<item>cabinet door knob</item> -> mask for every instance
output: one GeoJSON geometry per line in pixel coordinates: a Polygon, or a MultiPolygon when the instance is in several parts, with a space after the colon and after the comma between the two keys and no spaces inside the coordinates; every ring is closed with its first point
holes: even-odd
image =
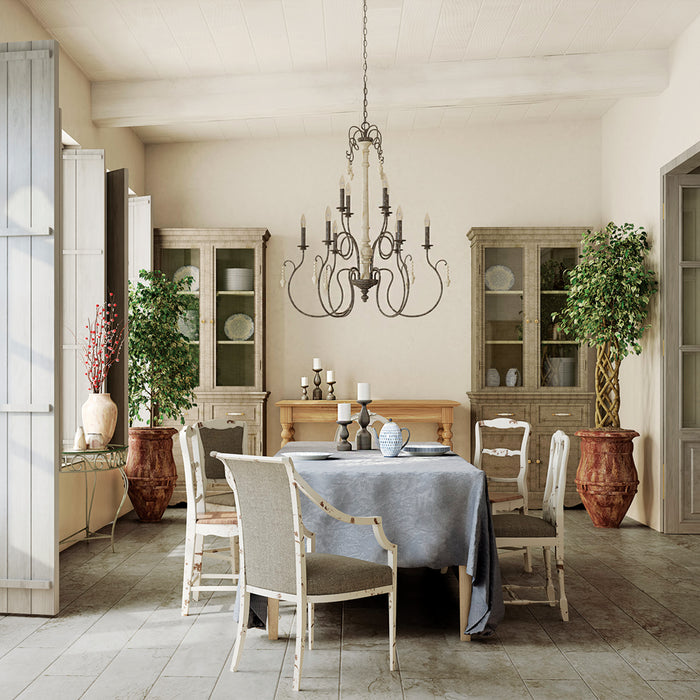
{"type": "Polygon", "coordinates": [[[531,464],[532,462],[531,458],[530,460],[529,458],[527,461],[528,464],[531,464]]]}
{"type": "Polygon", "coordinates": [[[536,324],[540,323],[539,322],[539,319],[535,319],[534,322],[536,324]]]}
{"type": "Polygon", "coordinates": [[[541,464],[541,460],[540,459],[536,459],[535,462],[537,464],[541,464]]]}
{"type": "Polygon", "coordinates": [[[498,413],[497,416],[502,417],[513,417],[514,415],[514,413],[498,413]]]}
{"type": "Polygon", "coordinates": [[[201,323],[204,324],[206,323],[206,319],[201,319],[201,323]]]}
{"type": "Polygon", "coordinates": [[[559,417],[569,417],[573,414],[569,413],[553,413],[552,416],[559,417]]]}
{"type": "Polygon", "coordinates": [[[525,321],[526,323],[530,323],[530,319],[527,319],[526,317],[525,321]]]}
{"type": "Polygon", "coordinates": [[[215,321],[212,319],[210,319],[210,324],[214,324],[215,321]]]}

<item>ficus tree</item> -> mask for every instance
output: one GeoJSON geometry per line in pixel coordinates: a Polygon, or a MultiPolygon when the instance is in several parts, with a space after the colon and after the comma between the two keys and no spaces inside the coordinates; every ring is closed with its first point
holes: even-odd
{"type": "Polygon", "coordinates": [[[178,331],[178,319],[188,306],[187,294],[192,278],[188,277],[176,282],[169,279],[161,272],[141,270],[137,284],[129,283],[129,333],[128,344],[129,366],[129,418],[130,424],[137,420],[142,409],[147,409],[150,428],[160,425],[165,417],[175,418],[184,423],[184,412],[193,406],[195,397],[194,390],[199,383],[198,366],[190,351],[188,340],[178,331]]]}
{"type": "Polygon", "coordinates": [[[619,382],[620,362],[630,353],[639,354],[642,348],[640,342],[643,333],[650,325],[647,320],[650,301],[658,288],[655,272],[647,267],[646,260],[650,248],[645,230],[627,222],[620,227],[611,221],[604,229],[587,232],[583,238],[583,248],[579,263],[570,271],[567,303],[561,311],[553,314],[553,318],[567,337],[596,348],[595,388],[596,394],[595,428],[619,428],[620,387],[619,382]]]}

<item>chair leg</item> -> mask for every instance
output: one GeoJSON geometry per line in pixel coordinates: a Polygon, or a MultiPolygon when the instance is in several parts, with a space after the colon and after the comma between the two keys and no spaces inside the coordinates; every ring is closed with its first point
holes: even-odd
{"type": "Polygon", "coordinates": [[[186,535],[185,544],[183,584],[182,599],[182,605],[181,612],[183,616],[187,616],[189,612],[189,606],[191,595],[191,591],[193,572],[194,559],[195,537],[189,530],[186,535]]]}
{"type": "MultiPolygon", "coordinates": [[[[195,541],[193,560],[194,562],[194,569],[192,585],[197,586],[201,585],[201,577],[203,561],[203,555],[204,537],[201,535],[195,535],[194,541],[195,541]]],[[[193,599],[198,602],[199,599],[199,590],[193,590],[193,599]]]]}
{"type": "Polygon", "coordinates": [[[239,590],[239,617],[237,634],[232,656],[231,671],[236,671],[242,653],[248,626],[248,622],[250,603],[250,595],[244,585],[239,590]]]}
{"type": "Polygon", "coordinates": [[[308,622],[308,644],[309,650],[313,650],[314,638],[314,627],[315,623],[314,618],[314,604],[309,602],[307,606],[308,622]]]}
{"type": "Polygon", "coordinates": [[[388,594],[389,629],[389,640],[390,670],[394,671],[396,667],[396,588],[388,594]]]}
{"type": "Polygon", "coordinates": [[[532,573],[532,569],[531,554],[529,547],[524,547],[524,573],[532,573]]]}
{"type": "Polygon", "coordinates": [[[551,568],[551,548],[547,546],[542,548],[544,560],[546,581],[546,592],[549,603],[552,607],[556,605],[556,597],[554,589],[551,568]]]}
{"type": "Polygon", "coordinates": [[[560,547],[555,547],[555,557],[558,574],[559,592],[559,599],[560,609],[563,621],[569,621],[568,603],[565,592],[564,575],[564,567],[563,552],[560,547]]]}
{"type": "Polygon", "coordinates": [[[293,691],[300,691],[300,683],[304,652],[306,627],[307,623],[307,608],[305,596],[297,601],[296,613],[297,619],[293,682],[293,691]]]}

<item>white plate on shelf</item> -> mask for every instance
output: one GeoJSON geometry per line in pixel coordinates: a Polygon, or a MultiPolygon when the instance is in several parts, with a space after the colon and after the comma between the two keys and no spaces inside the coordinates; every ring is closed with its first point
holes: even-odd
{"type": "Polygon", "coordinates": [[[188,291],[193,292],[197,292],[199,289],[199,267],[191,265],[186,265],[177,269],[173,276],[173,281],[178,282],[184,278],[190,276],[193,278],[188,291]]]}
{"type": "Polygon", "coordinates": [[[231,315],[227,318],[224,324],[224,333],[229,340],[238,341],[244,341],[250,339],[254,332],[254,323],[252,318],[246,314],[240,313],[231,315]]]}
{"type": "Polygon", "coordinates": [[[290,452],[286,454],[294,460],[307,461],[324,460],[330,457],[332,453],[318,452],[290,452]]]}
{"type": "Polygon", "coordinates": [[[402,450],[414,456],[441,456],[447,454],[451,449],[449,446],[438,443],[414,443],[406,445],[402,450]]]}
{"type": "Polygon", "coordinates": [[[493,291],[505,291],[509,290],[513,287],[515,280],[514,274],[509,267],[502,265],[493,265],[486,270],[484,278],[487,289],[493,291]]]}

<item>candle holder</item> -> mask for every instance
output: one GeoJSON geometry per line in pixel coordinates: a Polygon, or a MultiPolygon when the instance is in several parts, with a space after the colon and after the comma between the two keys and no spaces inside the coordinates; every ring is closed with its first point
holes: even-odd
{"type": "Polygon", "coordinates": [[[302,393],[301,400],[309,400],[307,389],[309,385],[307,384],[302,384],[302,393]]]}
{"type": "Polygon", "coordinates": [[[327,397],[326,395],[326,400],[335,400],[336,398],[335,394],[334,393],[334,387],[335,381],[328,381],[327,383],[329,387],[327,397]]]}
{"type": "Polygon", "coordinates": [[[323,369],[313,369],[315,375],[313,379],[313,382],[315,386],[313,390],[312,397],[313,400],[323,400],[323,393],[320,387],[321,383],[321,378],[320,374],[323,369]]]}
{"type": "Polygon", "coordinates": [[[347,439],[349,436],[348,425],[353,421],[341,421],[339,420],[335,422],[340,426],[340,442],[337,443],[337,451],[352,451],[352,446],[347,439]]]}
{"type": "Polygon", "coordinates": [[[356,450],[372,450],[372,440],[371,435],[367,428],[370,422],[370,415],[367,406],[372,400],[358,400],[358,402],[362,407],[358,419],[358,423],[360,427],[356,434],[355,438],[356,450]]]}

